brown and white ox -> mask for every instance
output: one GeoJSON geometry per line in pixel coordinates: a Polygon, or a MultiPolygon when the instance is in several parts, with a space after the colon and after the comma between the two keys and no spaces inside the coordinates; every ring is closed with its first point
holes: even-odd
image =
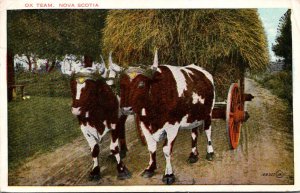
{"type": "Polygon", "coordinates": [[[198,153],[196,145],[197,144],[198,128],[200,125],[204,125],[204,129],[207,137],[207,153],[206,158],[211,161],[214,153],[211,140],[211,130],[212,110],[214,105],[215,95],[214,85],[212,76],[202,68],[192,64],[187,66],[181,67],[166,65],[158,65],[157,52],[156,52],[153,66],[150,71],[139,68],[130,68],[120,77],[121,95],[121,106],[123,111],[128,113],[135,113],[140,122],[141,129],[145,137],[150,155],[150,159],[149,164],[142,174],[142,176],[148,178],[153,176],[156,168],[156,158],[157,142],[166,137],[163,147],[163,151],[166,161],[166,165],[165,174],[162,179],[164,183],[171,184],[176,180],[171,165],[171,154],[175,139],[179,129],[191,129],[192,149],[188,159],[191,164],[198,160],[198,153]]]}
{"type": "Polygon", "coordinates": [[[108,73],[104,63],[100,64],[93,64],[93,67],[84,68],[80,61],[71,61],[67,59],[64,63],[64,67],[62,67],[62,72],[72,76],[71,80],[72,104],[72,114],[77,116],[81,130],[90,147],[93,160],[93,166],[90,175],[90,180],[96,180],[100,179],[100,170],[98,156],[99,156],[100,148],[99,144],[106,133],[110,131],[111,133],[111,138],[110,149],[111,153],[115,158],[117,162],[118,179],[125,179],[130,178],[131,174],[130,173],[121,159],[119,145],[119,143],[124,156],[125,156],[127,150],[125,140],[125,123],[127,116],[121,114],[119,103],[117,96],[106,82],[106,73],[108,73]]]}

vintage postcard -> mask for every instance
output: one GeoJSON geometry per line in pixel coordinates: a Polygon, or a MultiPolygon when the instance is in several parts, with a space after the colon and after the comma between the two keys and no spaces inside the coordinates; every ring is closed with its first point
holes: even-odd
{"type": "Polygon", "coordinates": [[[117,0],[67,1],[36,0],[20,1],[7,0],[0,3],[2,31],[1,36],[1,85],[1,141],[1,177],[0,190],[4,192],[56,192],[199,191],[299,191],[299,145],[298,141],[299,87],[296,83],[298,79],[299,61],[300,1],[217,1],[121,1],[117,0]]]}

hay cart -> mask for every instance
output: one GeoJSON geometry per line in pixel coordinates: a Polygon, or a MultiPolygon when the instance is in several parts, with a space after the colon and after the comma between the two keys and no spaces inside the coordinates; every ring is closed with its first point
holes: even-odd
{"type": "MultiPolygon", "coordinates": [[[[249,117],[248,113],[245,109],[245,101],[250,101],[255,97],[251,94],[244,92],[245,86],[244,70],[243,73],[241,73],[239,79],[236,83],[232,83],[230,86],[227,97],[227,101],[223,102],[215,102],[212,114],[212,119],[221,119],[226,120],[226,128],[229,140],[229,144],[232,149],[236,149],[238,146],[240,137],[241,127],[242,123],[247,121],[249,117]]],[[[139,120],[135,116],[135,121],[137,130],[140,137],[143,145],[147,145],[145,139],[139,127],[139,120]]]]}

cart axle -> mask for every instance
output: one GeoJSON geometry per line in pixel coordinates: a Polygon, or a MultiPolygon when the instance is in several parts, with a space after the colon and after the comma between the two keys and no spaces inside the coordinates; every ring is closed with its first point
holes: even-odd
{"type": "Polygon", "coordinates": [[[230,113],[230,116],[232,116],[235,123],[242,122],[246,122],[249,118],[250,117],[248,112],[246,111],[241,110],[237,110],[233,113],[230,113]]]}

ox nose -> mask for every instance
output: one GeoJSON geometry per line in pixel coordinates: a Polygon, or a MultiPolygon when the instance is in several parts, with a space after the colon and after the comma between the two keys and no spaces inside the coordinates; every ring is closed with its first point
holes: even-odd
{"type": "Polygon", "coordinates": [[[133,108],[131,107],[123,107],[122,110],[122,114],[128,115],[133,114],[133,108]]]}
{"type": "Polygon", "coordinates": [[[73,106],[71,111],[73,115],[77,116],[81,114],[80,107],[74,108],[73,106]]]}
{"type": "Polygon", "coordinates": [[[112,81],[114,80],[107,80],[106,83],[110,86],[112,86],[114,82],[112,81]]]}

